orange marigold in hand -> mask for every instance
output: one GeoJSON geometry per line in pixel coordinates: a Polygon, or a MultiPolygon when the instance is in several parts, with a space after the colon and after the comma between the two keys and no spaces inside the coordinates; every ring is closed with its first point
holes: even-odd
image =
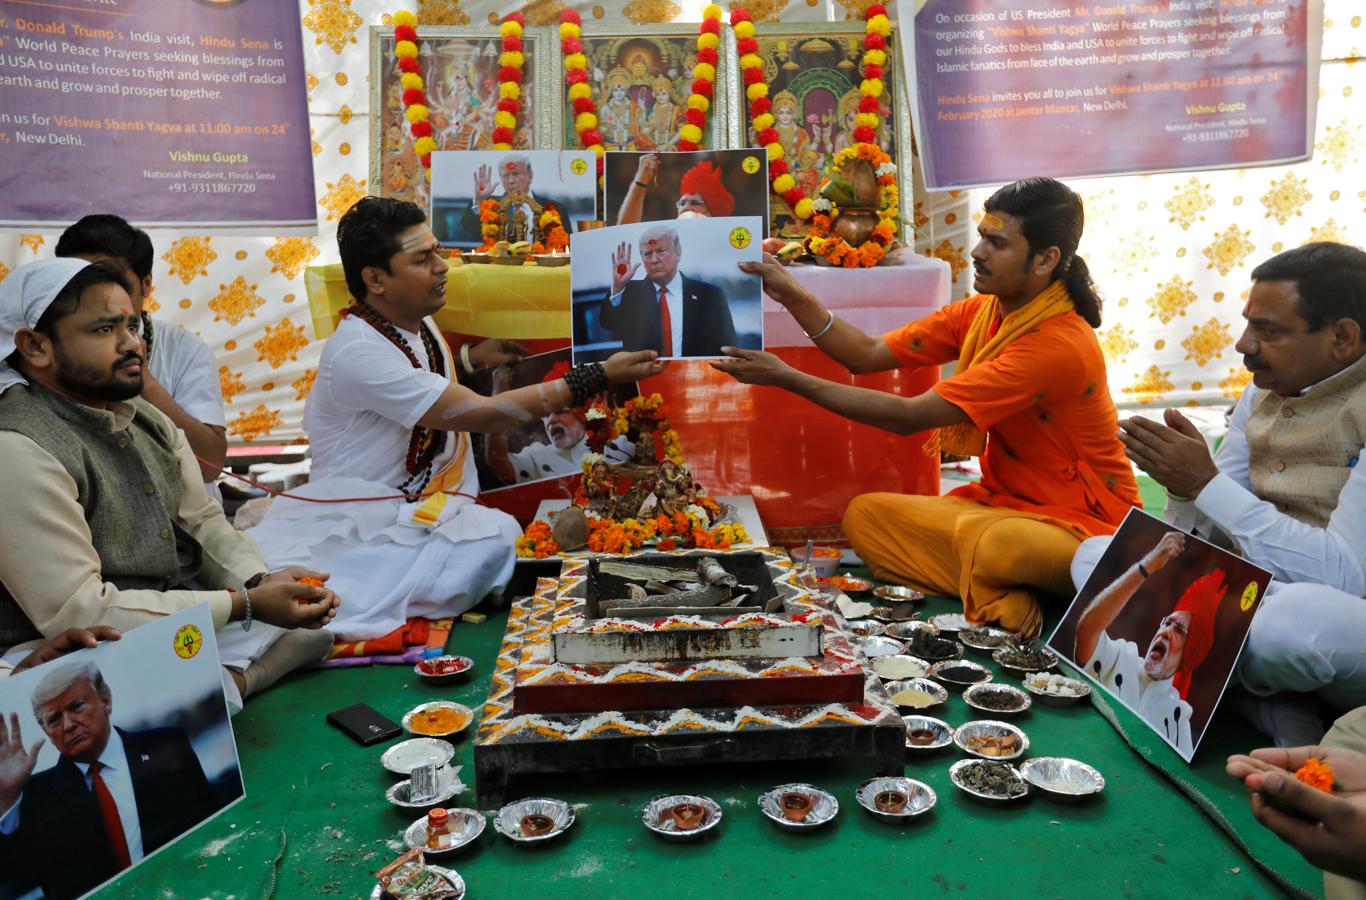
{"type": "Polygon", "coordinates": [[[1335,775],[1331,767],[1317,758],[1310,757],[1295,773],[1296,779],[1305,784],[1318,790],[1331,793],[1335,789],[1336,783],[1335,775]]]}
{"type": "Polygon", "coordinates": [[[302,576],[296,578],[295,582],[299,584],[303,584],[318,587],[324,587],[324,583],[322,580],[310,577],[302,576]]]}

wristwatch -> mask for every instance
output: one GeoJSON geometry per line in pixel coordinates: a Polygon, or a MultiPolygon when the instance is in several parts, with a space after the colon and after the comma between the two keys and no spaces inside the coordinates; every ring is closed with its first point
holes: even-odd
{"type": "Polygon", "coordinates": [[[265,572],[260,572],[247,579],[244,583],[244,587],[249,590],[257,588],[264,578],[269,573],[265,572]]]}

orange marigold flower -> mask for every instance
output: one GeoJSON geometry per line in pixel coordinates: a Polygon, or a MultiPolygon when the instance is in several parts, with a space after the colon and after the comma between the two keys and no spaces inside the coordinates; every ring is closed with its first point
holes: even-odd
{"type": "Polygon", "coordinates": [[[1297,780],[1318,790],[1331,793],[1335,789],[1336,780],[1334,772],[1330,766],[1316,758],[1311,757],[1294,773],[1297,780]]]}

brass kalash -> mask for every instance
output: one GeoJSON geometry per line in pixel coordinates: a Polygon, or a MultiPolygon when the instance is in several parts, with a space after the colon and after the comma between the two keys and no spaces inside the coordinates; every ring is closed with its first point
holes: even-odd
{"type": "Polygon", "coordinates": [[[900,774],[904,765],[904,725],[829,598],[806,587],[783,550],[762,548],[725,551],[643,552],[624,557],[567,557],[557,578],[540,578],[533,596],[513,602],[474,749],[478,806],[490,810],[506,801],[509,780],[528,774],[554,775],[631,766],[664,766],[745,761],[864,757],[880,774],[900,774]]]}

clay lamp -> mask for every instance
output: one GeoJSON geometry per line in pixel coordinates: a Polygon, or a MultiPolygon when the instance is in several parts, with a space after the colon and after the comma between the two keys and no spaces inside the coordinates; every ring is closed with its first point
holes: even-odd
{"type": "Polygon", "coordinates": [[[810,814],[812,807],[812,802],[810,796],[804,792],[790,791],[779,796],[779,806],[785,818],[794,822],[802,822],[810,814]]]}
{"type": "Polygon", "coordinates": [[[537,814],[529,814],[521,818],[519,824],[523,835],[527,837],[535,837],[548,833],[554,829],[555,825],[554,820],[548,816],[537,814]]]}
{"type": "Polygon", "coordinates": [[[906,807],[908,799],[905,794],[897,791],[884,791],[877,794],[873,799],[874,808],[880,812],[895,814],[902,812],[906,807]]]}
{"type": "Polygon", "coordinates": [[[922,746],[928,745],[934,743],[938,736],[936,732],[932,729],[926,728],[919,728],[911,731],[908,736],[909,740],[913,745],[922,746]]]}
{"type": "Polygon", "coordinates": [[[669,813],[677,829],[681,831],[690,831],[695,829],[703,823],[705,816],[705,811],[701,805],[694,803],[678,803],[669,809],[669,813]]]}

